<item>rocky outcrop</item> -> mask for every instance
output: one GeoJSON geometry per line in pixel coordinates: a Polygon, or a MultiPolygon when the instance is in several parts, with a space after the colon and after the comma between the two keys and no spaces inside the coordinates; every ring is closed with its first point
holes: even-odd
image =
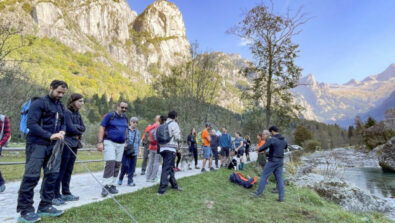
{"type": "Polygon", "coordinates": [[[378,156],[379,164],[385,172],[386,171],[395,173],[395,137],[393,137],[377,151],[378,156]]]}

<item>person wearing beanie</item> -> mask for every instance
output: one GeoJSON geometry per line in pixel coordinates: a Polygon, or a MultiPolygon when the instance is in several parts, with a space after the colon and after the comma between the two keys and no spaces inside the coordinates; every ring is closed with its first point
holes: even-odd
{"type": "Polygon", "coordinates": [[[73,93],[67,100],[67,108],[64,113],[65,115],[66,132],[65,139],[65,145],[63,149],[61,164],[58,177],[55,183],[54,195],[55,195],[52,201],[52,205],[60,205],[65,204],[65,201],[75,201],[79,199],[79,197],[74,195],[70,192],[70,185],[71,177],[78,149],[82,148],[81,139],[82,135],[85,131],[85,127],[79,111],[84,104],[84,99],[82,95],[77,93],[73,93]],[[62,187],[62,195],[60,192],[60,187],[62,187]]]}

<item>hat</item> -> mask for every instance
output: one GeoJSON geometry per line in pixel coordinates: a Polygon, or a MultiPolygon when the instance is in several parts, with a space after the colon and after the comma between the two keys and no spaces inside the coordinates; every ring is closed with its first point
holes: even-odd
{"type": "Polygon", "coordinates": [[[278,128],[276,126],[272,126],[269,128],[269,132],[274,131],[274,132],[278,132],[278,128]]]}
{"type": "Polygon", "coordinates": [[[138,122],[139,121],[137,117],[133,117],[129,119],[131,120],[129,121],[134,122],[138,122]]]}

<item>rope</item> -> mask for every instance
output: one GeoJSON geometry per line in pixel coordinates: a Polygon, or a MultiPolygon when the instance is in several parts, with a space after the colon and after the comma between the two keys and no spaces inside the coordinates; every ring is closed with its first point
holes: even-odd
{"type": "MultiPolygon", "coordinates": [[[[126,213],[133,222],[138,223],[138,222],[129,212],[126,208],[119,203],[116,199],[104,186],[94,175],[89,169],[85,163],[81,163],[84,167],[94,179],[101,187],[102,189],[106,190],[110,197],[120,208],[122,210],[126,213]]],[[[77,160],[77,156],[74,152],[65,141],[64,145],[66,145],[71,152],[76,158],[77,160]]]]}

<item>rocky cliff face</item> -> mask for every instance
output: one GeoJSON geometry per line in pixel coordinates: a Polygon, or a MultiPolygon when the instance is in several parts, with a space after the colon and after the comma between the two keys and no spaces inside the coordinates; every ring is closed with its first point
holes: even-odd
{"type": "MultiPolygon", "coordinates": [[[[72,1],[64,0],[51,0],[47,1],[33,0],[26,0],[3,6],[0,12],[3,18],[14,24],[20,23],[25,32],[41,37],[47,37],[56,39],[77,51],[97,53],[103,49],[113,57],[118,62],[129,67],[132,71],[140,73],[149,83],[153,69],[166,72],[170,66],[175,65],[190,57],[189,44],[185,36],[185,29],[181,13],[175,5],[164,0],[155,1],[140,15],[131,9],[125,0],[76,0],[72,1]]],[[[96,59],[106,63],[102,56],[96,59]]]]}
{"type": "MultiPolygon", "coordinates": [[[[300,86],[293,90],[293,92],[297,97],[298,103],[302,105],[310,105],[308,106],[304,106],[306,109],[304,113],[305,118],[330,123],[336,122],[345,126],[352,123],[356,115],[363,115],[371,109],[377,107],[387,99],[395,88],[395,64],[392,64],[383,72],[377,75],[367,77],[362,81],[358,81],[353,79],[344,85],[319,83],[315,79],[313,75],[309,75],[300,79],[300,86]]],[[[385,111],[383,110],[380,117],[383,117],[385,111]]]]}

